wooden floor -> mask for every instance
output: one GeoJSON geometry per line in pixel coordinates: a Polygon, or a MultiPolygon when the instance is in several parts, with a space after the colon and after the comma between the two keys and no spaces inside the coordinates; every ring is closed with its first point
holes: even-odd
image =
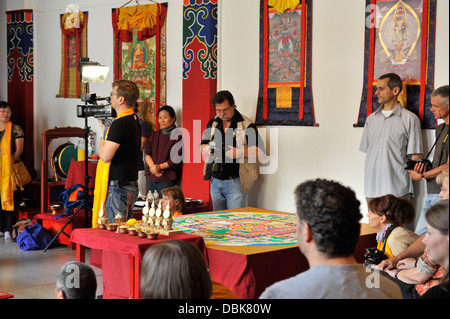
{"type": "MultiPolygon", "coordinates": [[[[76,254],[75,250],[71,250],[66,246],[56,246],[46,251],[23,251],[19,249],[17,243],[0,237],[0,291],[14,295],[14,299],[55,299],[55,287],[57,275],[60,269],[66,262],[76,260],[76,254]]],[[[97,296],[101,296],[103,291],[102,269],[92,267],[97,275],[97,296]]],[[[87,248],[86,253],[86,261],[88,262],[90,252],[87,248]]]]}

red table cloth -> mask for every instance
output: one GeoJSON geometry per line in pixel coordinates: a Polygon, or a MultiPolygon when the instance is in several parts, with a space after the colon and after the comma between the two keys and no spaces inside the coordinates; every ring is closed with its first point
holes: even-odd
{"type": "Polygon", "coordinates": [[[130,235],[117,233],[99,229],[77,229],[72,232],[71,241],[76,244],[77,254],[77,261],[84,262],[84,247],[88,247],[94,249],[98,249],[102,251],[103,289],[103,299],[118,299],[139,298],[139,289],[140,263],[147,249],[157,243],[170,240],[185,240],[191,242],[200,249],[207,259],[206,247],[202,237],[186,234],[185,233],[174,236],[159,236],[157,240],[151,240],[130,235]]]}

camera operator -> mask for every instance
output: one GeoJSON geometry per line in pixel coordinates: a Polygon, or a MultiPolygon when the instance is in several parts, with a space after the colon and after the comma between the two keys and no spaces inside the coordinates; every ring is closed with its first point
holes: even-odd
{"type": "MultiPolygon", "coordinates": [[[[111,94],[111,105],[116,111],[118,116],[106,131],[106,138],[100,142],[99,149],[100,160],[98,165],[96,179],[96,184],[94,196],[94,213],[98,211],[102,203],[106,202],[105,207],[110,222],[114,223],[114,217],[120,214],[125,221],[131,218],[134,205],[138,195],[138,162],[141,155],[141,127],[139,118],[134,112],[134,106],[140,94],[139,89],[135,83],[127,80],[120,80],[112,83],[113,91],[111,94]]],[[[103,131],[105,131],[105,126],[101,125],[103,131]]]]}
{"type": "Polygon", "coordinates": [[[209,121],[201,145],[201,152],[209,158],[205,165],[204,180],[211,180],[211,187],[210,191],[214,210],[236,209],[247,206],[247,191],[252,188],[259,175],[257,163],[257,156],[264,154],[264,144],[254,124],[246,117],[237,112],[233,95],[228,91],[221,91],[216,94],[212,102],[216,109],[217,117],[209,121]]]}
{"type": "Polygon", "coordinates": [[[427,180],[427,195],[423,209],[415,231],[420,236],[426,232],[425,214],[429,207],[430,207],[440,200],[439,194],[441,190],[436,181],[436,177],[443,171],[449,168],[449,145],[448,141],[449,135],[449,86],[447,85],[439,88],[433,92],[431,100],[431,112],[434,113],[436,120],[442,120],[445,122],[436,128],[436,136],[435,151],[431,170],[427,170],[424,165],[425,164],[419,162],[414,169],[409,171],[412,180],[416,181],[427,180]]]}

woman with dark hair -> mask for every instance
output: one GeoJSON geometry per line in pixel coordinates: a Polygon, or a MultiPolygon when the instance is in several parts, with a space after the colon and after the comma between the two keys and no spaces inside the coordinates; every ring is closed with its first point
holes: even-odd
{"type": "Polygon", "coordinates": [[[426,248],[429,252],[429,258],[437,264],[442,265],[445,269],[445,273],[441,278],[439,284],[427,291],[422,297],[426,299],[449,299],[449,215],[449,203],[447,199],[443,201],[439,202],[430,208],[427,212],[425,217],[427,225],[426,226],[427,232],[423,241],[426,246],[426,248]]]}
{"type": "Polygon", "coordinates": [[[368,204],[369,211],[368,216],[370,226],[371,226],[377,230],[377,234],[378,250],[382,251],[385,241],[386,243],[384,254],[389,258],[392,258],[404,251],[407,248],[418,239],[418,235],[404,227],[407,223],[408,224],[414,220],[415,212],[414,206],[408,199],[402,198],[398,198],[392,195],[386,195],[382,197],[371,199],[368,204]]]}
{"type": "Polygon", "coordinates": [[[12,171],[12,164],[19,161],[24,147],[24,133],[21,127],[11,122],[12,109],[9,103],[2,101],[0,103],[0,140],[1,144],[0,159],[0,168],[1,188],[0,199],[1,197],[0,218],[0,237],[4,235],[6,239],[10,239],[10,229],[17,221],[18,216],[14,209],[14,188],[11,177],[12,171]]]}
{"type": "Polygon", "coordinates": [[[158,192],[160,198],[162,198],[162,189],[177,185],[178,181],[181,176],[182,154],[183,145],[181,132],[174,131],[176,128],[176,114],[172,107],[166,105],[159,110],[157,115],[160,126],[160,130],[156,131],[149,137],[146,149],[146,155],[145,159],[149,169],[146,174],[149,176],[149,190],[158,192]]]}
{"type": "Polygon", "coordinates": [[[152,246],[145,254],[142,262],[142,266],[140,282],[140,299],[210,299],[212,295],[212,285],[210,277],[204,257],[198,248],[191,243],[184,241],[166,241],[152,246]]]}

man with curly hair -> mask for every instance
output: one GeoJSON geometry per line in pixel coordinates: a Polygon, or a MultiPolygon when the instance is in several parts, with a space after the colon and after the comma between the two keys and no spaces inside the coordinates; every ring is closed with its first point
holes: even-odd
{"type": "Polygon", "coordinates": [[[298,218],[297,229],[299,248],[309,262],[310,269],[298,275],[275,284],[266,289],[260,297],[262,299],[395,299],[401,299],[402,295],[400,289],[394,282],[375,271],[366,268],[355,260],[354,254],[360,235],[360,220],[362,216],[360,212],[360,204],[352,190],[336,182],[318,179],[301,184],[295,191],[297,216],[298,218]]]}

